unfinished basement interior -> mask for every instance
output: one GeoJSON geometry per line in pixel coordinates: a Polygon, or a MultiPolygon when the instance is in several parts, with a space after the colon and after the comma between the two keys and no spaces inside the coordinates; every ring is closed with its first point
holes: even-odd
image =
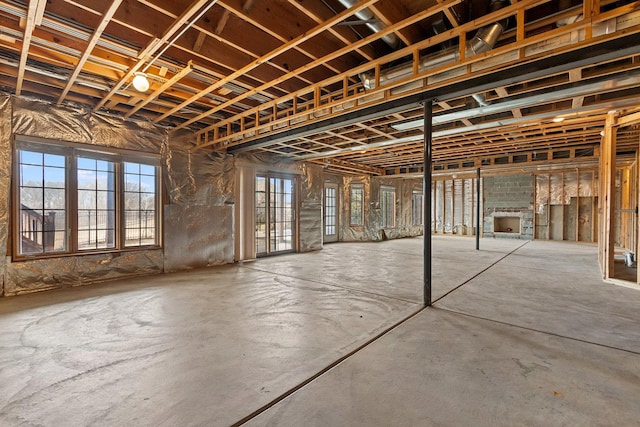
{"type": "Polygon", "coordinates": [[[0,422],[1,426],[632,426],[640,420],[640,271],[636,266],[640,243],[640,1],[621,0],[0,0],[0,422]]]}

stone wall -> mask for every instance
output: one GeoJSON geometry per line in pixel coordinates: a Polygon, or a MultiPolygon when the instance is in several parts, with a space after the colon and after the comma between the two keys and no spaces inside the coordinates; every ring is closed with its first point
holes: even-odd
{"type": "Polygon", "coordinates": [[[483,237],[496,237],[526,239],[533,239],[534,195],[534,177],[530,174],[517,175],[490,176],[484,178],[484,222],[483,237]]]}

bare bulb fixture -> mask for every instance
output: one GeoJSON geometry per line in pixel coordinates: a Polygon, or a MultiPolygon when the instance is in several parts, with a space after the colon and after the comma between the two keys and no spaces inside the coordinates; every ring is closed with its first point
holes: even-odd
{"type": "Polygon", "coordinates": [[[150,84],[145,73],[140,72],[136,72],[133,79],[132,83],[135,89],[140,92],[145,92],[149,89],[150,85],[150,84]]]}

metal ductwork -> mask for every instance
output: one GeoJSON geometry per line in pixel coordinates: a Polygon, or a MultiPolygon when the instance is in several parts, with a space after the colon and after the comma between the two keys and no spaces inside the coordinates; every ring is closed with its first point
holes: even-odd
{"type": "MultiPolygon", "coordinates": [[[[508,19],[504,19],[482,28],[477,31],[473,38],[468,41],[466,45],[466,57],[470,57],[491,50],[508,25],[508,19]]],[[[454,46],[441,52],[425,56],[419,59],[418,70],[422,72],[432,69],[445,64],[454,62],[459,59],[459,49],[454,46]]],[[[380,72],[379,80],[381,84],[391,81],[407,77],[413,74],[413,64],[410,60],[409,62],[396,66],[380,72]]],[[[359,74],[361,81],[366,89],[372,89],[376,87],[375,74],[371,72],[359,74]]],[[[489,12],[495,11],[508,5],[508,0],[492,0],[489,6],[489,12]]],[[[342,2],[347,0],[339,0],[342,2]]]]}
{"type": "MultiPolygon", "coordinates": [[[[367,27],[375,33],[379,32],[387,27],[386,25],[378,20],[374,13],[369,9],[365,8],[354,14],[359,19],[365,22],[367,27]]],[[[391,48],[396,49],[400,47],[401,43],[399,38],[394,33],[389,33],[381,38],[384,42],[388,44],[391,48]]],[[[338,0],[345,8],[350,8],[357,4],[358,0],[338,0]]]]}
{"type": "MultiPolygon", "coordinates": [[[[436,35],[443,33],[448,30],[448,27],[443,13],[441,13],[439,19],[435,20],[432,25],[432,29],[436,35]]],[[[474,94],[470,96],[475,100],[477,104],[481,106],[485,106],[489,105],[489,103],[484,95],[485,94],[474,94]]],[[[441,44],[443,52],[444,51],[453,47],[452,40],[448,40],[441,44]]]]}

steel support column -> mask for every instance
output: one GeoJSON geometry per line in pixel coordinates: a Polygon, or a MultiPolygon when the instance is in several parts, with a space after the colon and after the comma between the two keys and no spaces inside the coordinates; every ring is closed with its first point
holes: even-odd
{"type": "Polygon", "coordinates": [[[475,234],[476,250],[479,250],[480,246],[480,196],[481,198],[480,189],[480,179],[481,175],[480,168],[477,168],[476,181],[476,213],[475,230],[475,234]]]}
{"type": "Polygon", "coordinates": [[[432,125],[433,107],[432,109],[433,100],[424,101],[424,161],[423,168],[424,172],[423,177],[423,210],[424,214],[423,229],[424,244],[423,253],[424,257],[423,262],[423,293],[425,306],[431,306],[432,302],[432,288],[431,284],[432,270],[432,238],[431,227],[432,219],[431,208],[432,186],[432,134],[433,130],[432,125]]]}

